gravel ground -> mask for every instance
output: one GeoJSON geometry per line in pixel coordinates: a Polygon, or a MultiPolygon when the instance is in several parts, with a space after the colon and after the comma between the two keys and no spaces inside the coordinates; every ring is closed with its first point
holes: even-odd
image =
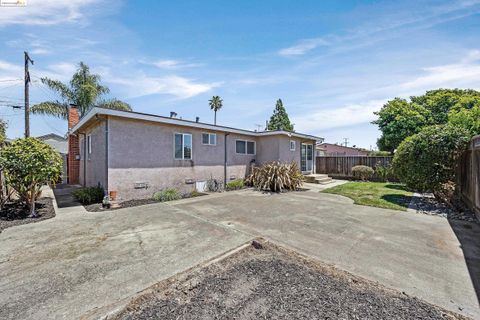
{"type": "Polygon", "coordinates": [[[415,193],[409,206],[409,208],[415,210],[417,213],[430,215],[437,216],[449,219],[465,221],[478,223],[479,222],[476,218],[474,213],[470,211],[466,210],[462,212],[458,211],[435,199],[434,194],[426,193],[422,194],[418,193],[415,193]]]}
{"type": "Polygon", "coordinates": [[[4,207],[0,212],[0,232],[5,229],[13,226],[37,222],[41,221],[55,217],[55,211],[53,207],[52,199],[48,198],[40,198],[36,203],[36,209],[38,217],[34,218],[29,217],[29,211],[28,207],[21,203],[17,202],[7,203],[4,207]]]}
{"type": "Polygon", "coordinates": [[[259,319],[454,319],[466,319],[462,316],[450,313],[420,300],[386,288],[374,283],[318,263],[292,252],[276,246],[262,242],[262,248],[256,249],[252,246],[238,252],[231,256],[202,268],[198,268],[157,284],[129,303],[127,307],[115,315],[113,319],[259,319]]]}

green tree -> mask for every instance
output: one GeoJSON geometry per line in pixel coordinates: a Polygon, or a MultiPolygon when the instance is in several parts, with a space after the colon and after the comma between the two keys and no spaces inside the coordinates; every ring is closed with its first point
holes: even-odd
{"type": "Polygon", "coordinates": [[[458,157],[468,144],[470,137],[469,133],[462,128],[455,127],[450,125],[436,125],[423,128],[420,132],[405,139],[399,146],[395,154],[393,161],[393,165],[394,171],[398,178],[410,188],[421,192],[430,191],[437,192],[441,191],[445,183],[455,180],[455,173],[458,157]]]}
{"type": "Polygon", "coordinates": [[[290,121],[288,115],[281,99],[278,99],[272,116],[271,117],[269,123],[268,121],[267,129],[270,130],[278,130],[293,131],[293,126],[290,121]]]}
{"type": "Polygon", "coordinates": [[[423,95],[410,97],[410,102],[404,99],[396,98],[386,103],[379,111],[374,113],[379,117],[372,124],[377,124],[382,134],[377,143],[380,150],[388,151],[392,152],[406,138],[420,131],[423,127],[440,124],[446,124],[449,120],[449,113],[453,110],[459,111],[465,109],[470,109],[480,101],[480,92],[474,90],[452,89],[439,89],[428,91],[423,95]]]}
{"type": "Polygon", "coordinates": [[[467,130],[471,136],[480,135],[480,104],[475,106],[470,109],[458,109],[460,110],[455,109],[451,110],[448,117],[448,123],[454,126],[463,128],[467,130]]]}
{"type": "Polygon", "coordinates": [[[63,83],[57,80],[53,80],[45,77],[41,79],[42,83],[49,87],[53,91],[59,95],[61,101],[47,101],[34,105],[31,109],[32,113],[51,115],[66,119],[68,115],[68,110],[69,104],[73,104],[77,106],[81,117],[85,115],[90,109],[96,106],[105,108],[128,111],[132,110],[129,104],[116,99],[106,100],[102,97],[109,92],[109,88],[100,84],[101,79],[99,75],[91,73],[89,67],[81,61],[77,70],[68,84],[63,83]]]}
{"type": "Polygon", "coordinates": [[[212,99],[209,100],[209,105],[214,112],[214,125],[216,125],[216,117],[217,111],[221,109],[223,105],[223,100],[218,96],[213,96],[212,99]]]}
{"type": "Polygon", "coordinates": [[[393,152],[404,139],[418,132],[421,128],[427,124],[428,111],[421,106],[409,104],[405,99],[396,98],[389,101],[383,106],[381,110],[375,113],[379,118],[371,123],[377,124],[382,134],[377,143],[380,150],[383,151],[393,152]]]}
{"type": "Polygon", "coordinates": [[[0,147],[5,142],[6,136],[7,122],[2,119],[0,119],[0,147]]]}
{"type": "Polygon", "coordinates": [[[12,144],[3,148],[0,154],[0,168],[4,171],[7,184],[17,192],[20,200],[25,202],[30,207],[30,215],[36,217],[35,208],[35,202],[39,196],[42,185],[47,184],[54,184],[59,179],[62,169],[62,158],[51,146],[35,138],[16,139],[12,144]]]}

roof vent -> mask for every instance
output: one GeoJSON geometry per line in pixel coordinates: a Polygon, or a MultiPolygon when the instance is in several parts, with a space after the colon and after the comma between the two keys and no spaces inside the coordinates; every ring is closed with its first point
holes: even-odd
{"type": "Polygon", "coordinates": [[[170,118],[176,118],[177,117],[177,113],[173,111],[171,111],[170,114],[170,118]]]}
{"type": "Polygon", "coordinates": [[[200,119],[197,115],[195,122],[198,123],[200,119]]]}

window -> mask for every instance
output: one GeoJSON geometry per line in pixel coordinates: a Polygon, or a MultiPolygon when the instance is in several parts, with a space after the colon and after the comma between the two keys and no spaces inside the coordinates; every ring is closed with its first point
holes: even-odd
{"type": "Polygon", "coordinates": [[[216,134],[204,133],[202,135],[202,144],[207,145],[216,145],[216,134]]]}
{"type": "Polygon", "coordinates": [[[236,153],[239,154],[245,154],[254,155],[256,150],[255,149],[255,143],[254,141],[236,140],[236,153]]]}
{"type": "Polygon", "coordinates": [[[88,154],[91,154],[92,152],[92,146],[91,139],[92,141],[91,136],[92,135],[87,135],[87,149],[88,154]]]}
{"type": "Polygon", "coordinates": [[[192,158],[192,135],[190,134],[176,133],[174,139],[174,155],[175,159],[182,160],[191,160],[192,158]]]}
{"type": "Polygon", "coordinates": [[[290,140],[290,151],[295,151],[296,149],[296,142],[294,140],[290,140]]]}

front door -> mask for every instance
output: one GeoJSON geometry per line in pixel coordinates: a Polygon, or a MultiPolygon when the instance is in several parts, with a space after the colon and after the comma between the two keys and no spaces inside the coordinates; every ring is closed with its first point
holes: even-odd
{"type": "Polygon", "coordinates": [[[313,168],[313,144],[303,144],[302,142],[301,149],[301,171],[304,173],[311,173],[313,168]]]}

